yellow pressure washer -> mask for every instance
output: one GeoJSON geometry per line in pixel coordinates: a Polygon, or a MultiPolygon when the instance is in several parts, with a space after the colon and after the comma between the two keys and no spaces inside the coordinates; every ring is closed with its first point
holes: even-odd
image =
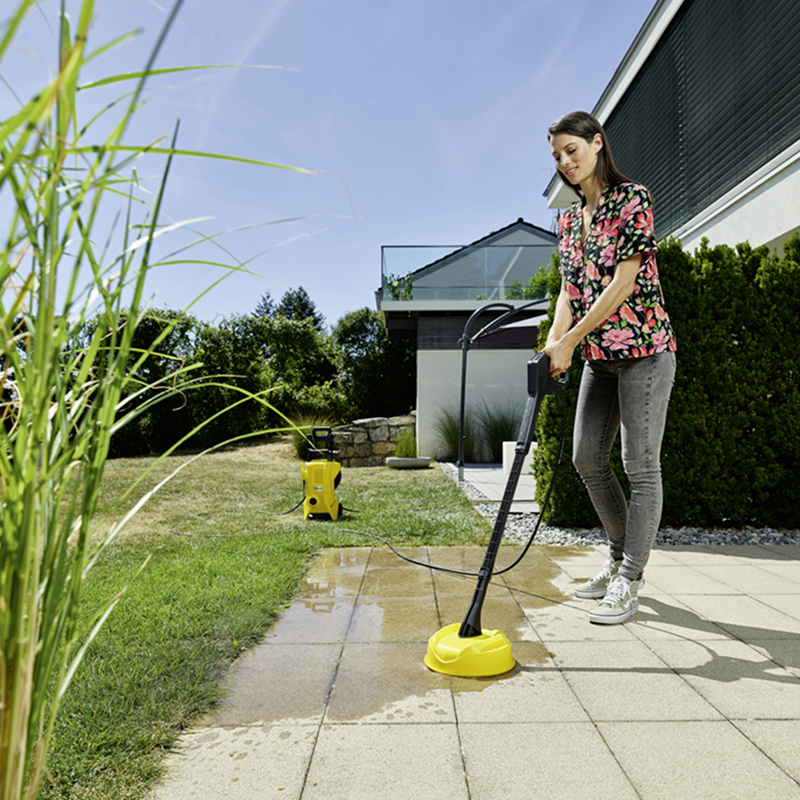
{"type": "Polygon", "coordinates": [[[335,491],[341,480],[341,464],[334,460],[333,430],[329,427],[314,427],[311,433],[307,435],[310,445],[305,461],[301,467],[305,498],[303,502],[303,518],[338,520],[344,507],[335,497],[335,491]]]}

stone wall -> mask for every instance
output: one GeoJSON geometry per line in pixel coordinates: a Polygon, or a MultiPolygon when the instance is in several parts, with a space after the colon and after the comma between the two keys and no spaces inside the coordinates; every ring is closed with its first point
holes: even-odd
{"type": "Polygon", "coordinates": [[[353,421],[351,425],[338,428],[333,431],[334,447],[338,452],[335,457],[345,467],[367,467],[384,465],[386,457],[394,455],[396,441],[403,431],[409,429],[413,432],[416,427],[416,411],[407,416],[367,418],[353,421]]]}

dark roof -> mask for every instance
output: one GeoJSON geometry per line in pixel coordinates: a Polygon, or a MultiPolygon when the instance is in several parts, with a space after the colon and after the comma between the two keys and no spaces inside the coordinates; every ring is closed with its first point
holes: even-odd
{"type": "Polygon", "coordinates": [[[484,244],[491,239],[510,232],[513,228],[526,228],[552,242],[557,244],[557,237],[552,232],[531,223],[527,222],[520,216],[516,221],[505,227],[493,232],[465,247],[470,247],[479,244],[484,244]]]}

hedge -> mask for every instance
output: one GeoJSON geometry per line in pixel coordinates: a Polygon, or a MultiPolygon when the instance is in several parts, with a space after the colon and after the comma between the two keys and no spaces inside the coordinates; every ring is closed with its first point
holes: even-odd
{"type": "MultiPolygon", "coordinates": [[[[676,331],[678,371],[672,397],[662,453],[664,504],[662,523],[670,526],[737,527],[745,525],[800,528],[800,248],[800,234],[785,244],[783,258],[765,247],[754,249],[747,244],[709,248],[705,241],[693,255],[683,251],[679,242],[672,239],[660,243],[658,258],[666,305],[676,331]]],[[[577,351],[571,369],[565,455],[544,520],[549,524],[570,527],[591,527],[599,524],[585,489],[570,462],[574,410],[582,364],[577,351]]],[[[562,410],[555,397],[547,397],[537,425],[538,453],[534,466],[540,504],[552,477],[561,438],[562,410]]],[[[555,261],[549,273],[550,315],[541,327],[540,336],[543,342],[551,321],[560,279],[555,261]]],[[[617,442],[614,467],[624,481],[617,442]]]]}

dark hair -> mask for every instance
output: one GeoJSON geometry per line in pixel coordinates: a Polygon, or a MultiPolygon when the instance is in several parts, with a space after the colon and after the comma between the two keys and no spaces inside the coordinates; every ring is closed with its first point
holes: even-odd
{"type": "MultiPolygon", "coordinates": [[[[624,182],[632,182],[630,178],[626,177],[616,164],[606,133],[599,121],[591,114],[581,111],[576,111],[564,115],[557,119],[548,129],[548,140],[558,134],[563,133],[580,137],[591,143],[596,135],[601,134],[603,146],[598,153],[595,173],[602,187],[608,185],[614,186],[624,182]]],[[[579,186],[571,183],[559,170],[558,177],[580,197],[582,194],[579,186]]]]}

